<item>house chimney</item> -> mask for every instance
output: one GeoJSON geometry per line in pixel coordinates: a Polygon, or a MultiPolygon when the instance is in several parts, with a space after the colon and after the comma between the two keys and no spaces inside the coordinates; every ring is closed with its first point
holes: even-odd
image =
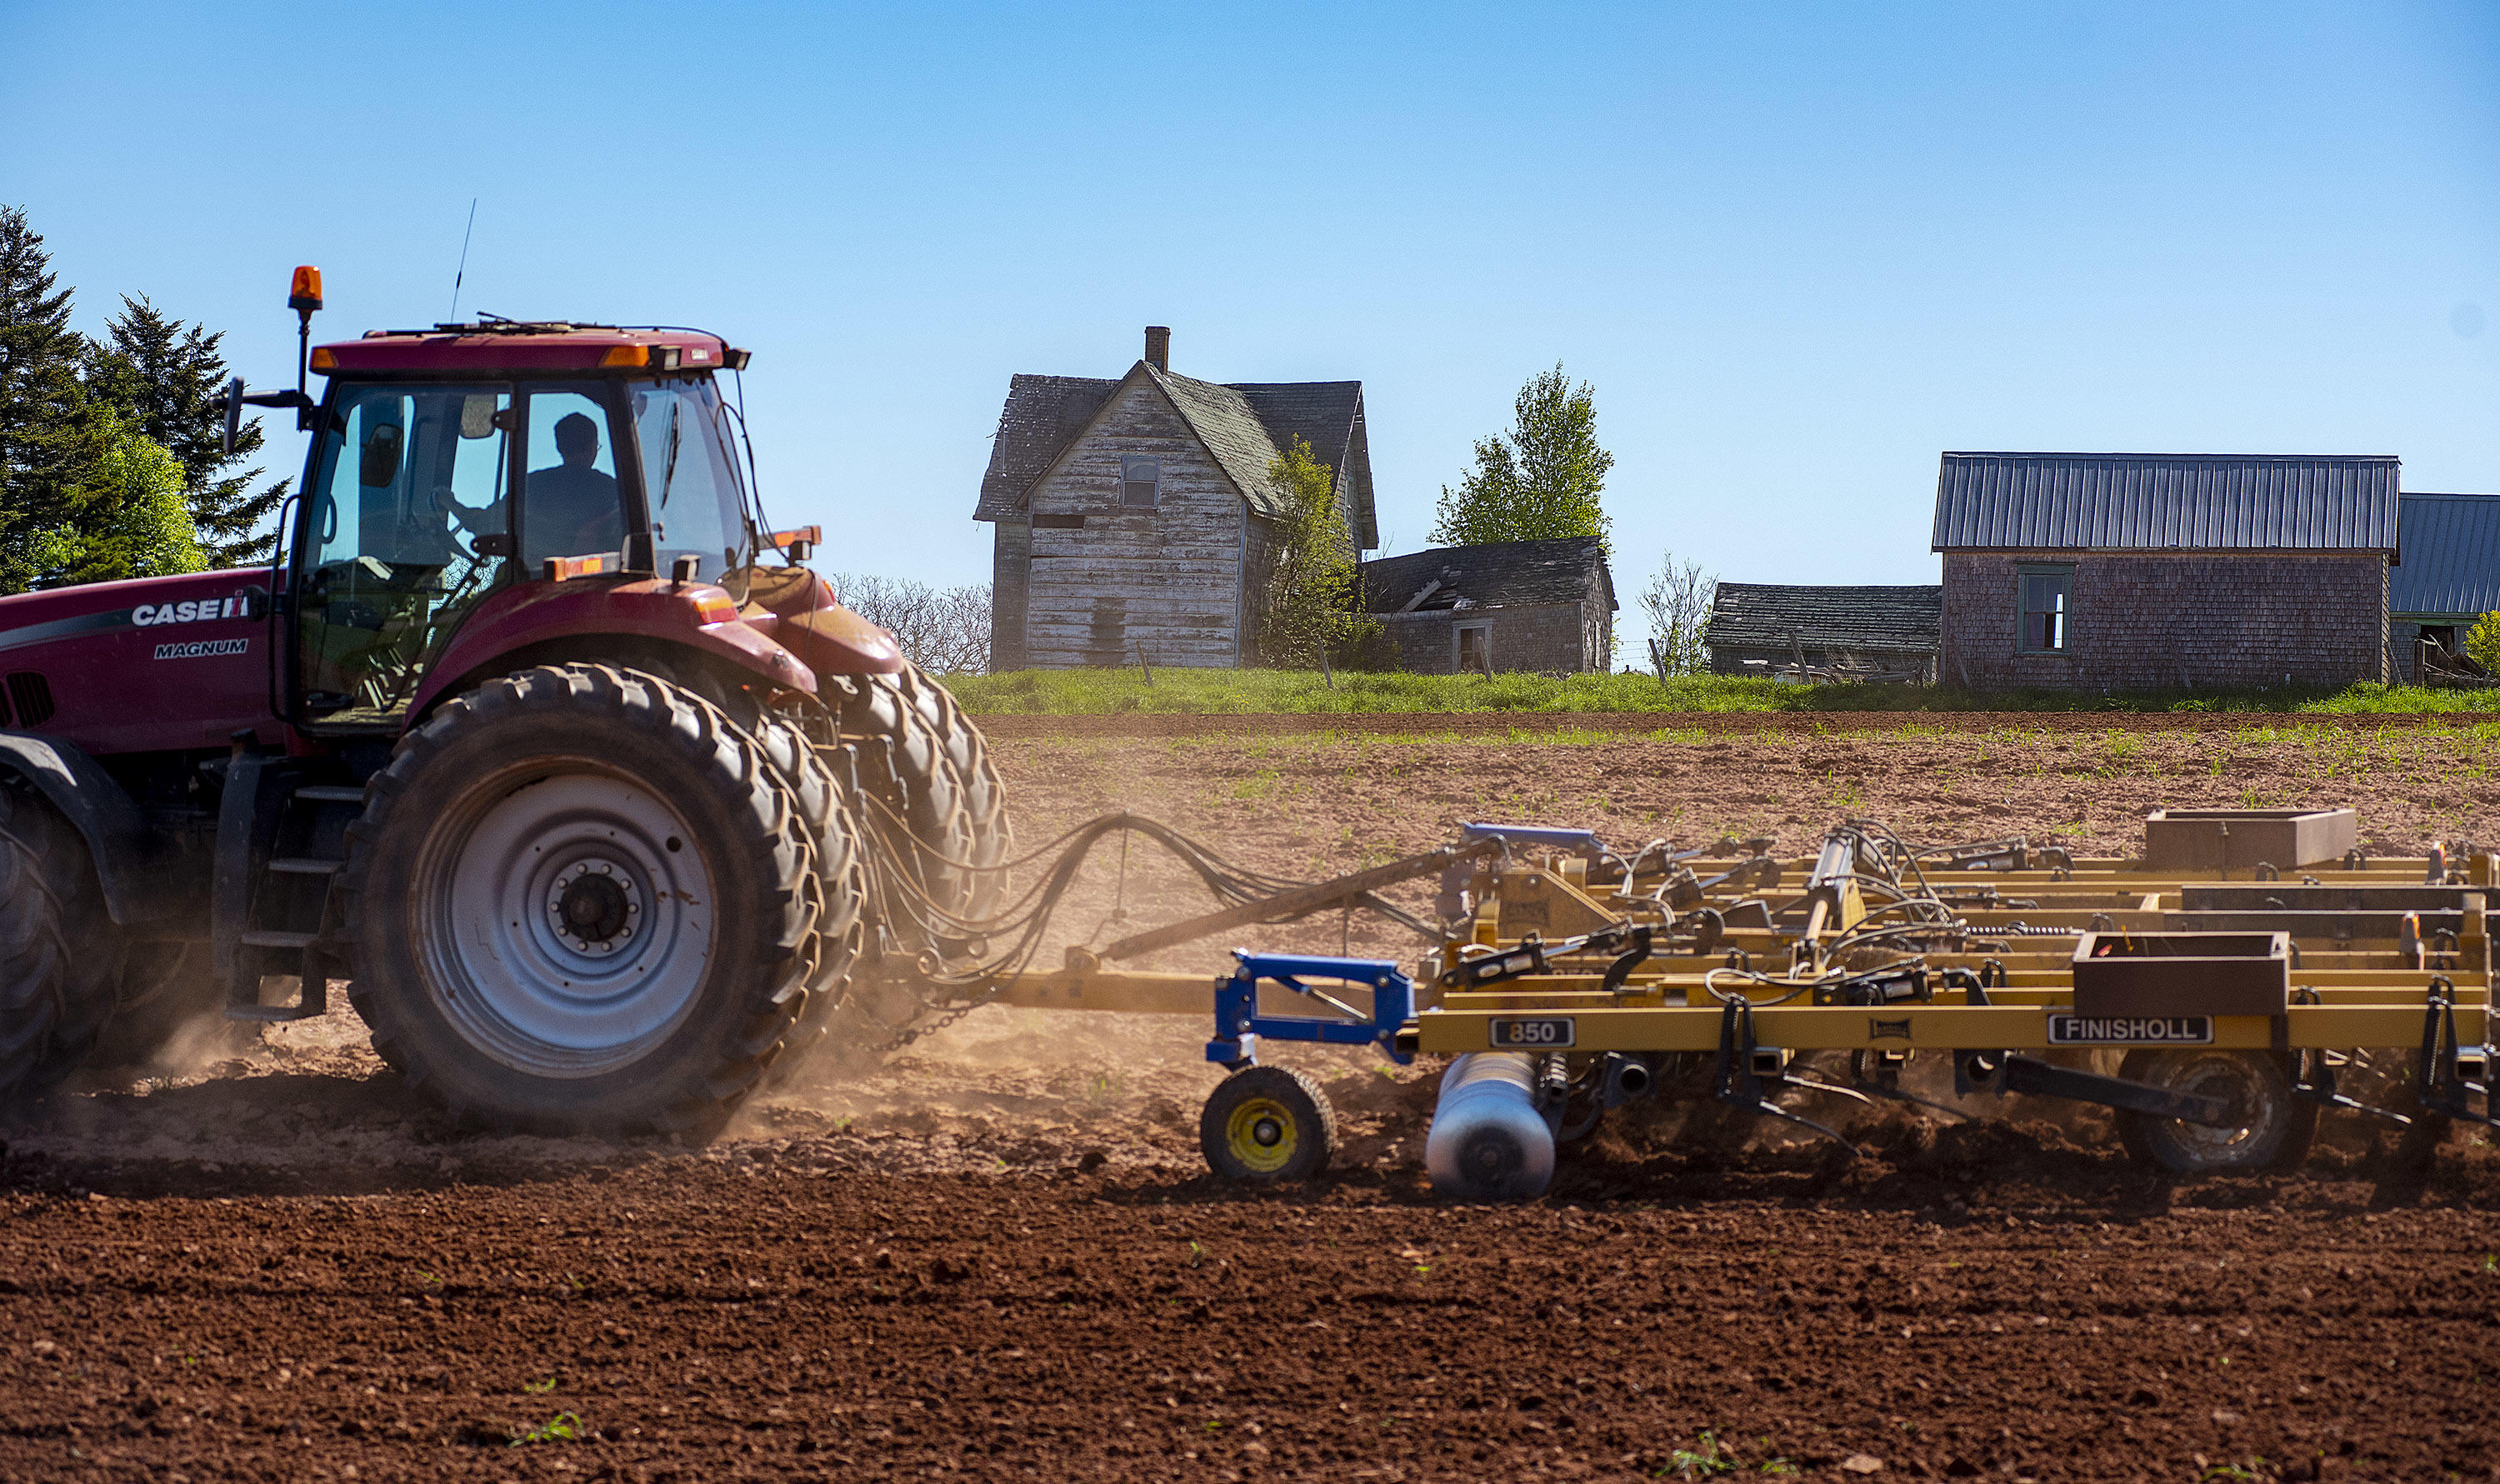
{"type": "Polygon", "coordinates": [[[1168,327],[1159,326],[1148,326],[1145,330],[1144,359],[1162,371],[1168,372],[1168,353],[1170,331],[1168,327]]]}

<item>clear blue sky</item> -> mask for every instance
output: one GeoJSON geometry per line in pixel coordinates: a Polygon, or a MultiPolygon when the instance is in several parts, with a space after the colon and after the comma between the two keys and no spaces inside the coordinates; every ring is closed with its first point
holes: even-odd
{"type": "Polygon", "coordinates": [[[461,312],[710,325],[757,352],[747,379],[767,502],[777,523],[826,522],[832,566],[954,582],[987,576],[988,533],[968,518],[1010,373],[1122,374],[1149,322],[1174,327],[1173,369],[1214,380],[1363,379],[1384,532],[1400,551],[1426,544],[1433,502],[1530,375],[1556,362],[1595,384],[1625,603],[1668,546],[1733,580],[1924,581],[1937,452],[1951,448],[2398,453],[2409,489],[2500,490],[2500,8],[2479,3],[1373,7],[311,6],[131,7],[0,0],[0,201],[27,206],[94,331],[124,290],[218,328],[256,385],[291,374],[290,264],[324,267],[331,337],[443,318],[472,196],[479,202],[461,312]]]}

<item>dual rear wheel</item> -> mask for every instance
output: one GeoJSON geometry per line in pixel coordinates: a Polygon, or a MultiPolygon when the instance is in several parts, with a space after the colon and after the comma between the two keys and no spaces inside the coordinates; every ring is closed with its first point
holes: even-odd
{"type": "MultiPolygon", "coordinates": [[[[403,740],[389,766],[369,782],[365,813],[351,830],[341,902],[355,971],[350,993],[382,1057],[453,1112],[492,1126],[556,1131],[712,1130],[783,1056],[804,1052],[833,1025],[869,928],[870,878],[855,802],[796,724],[772,712],[739,721],[687,687],[641,671],[576,663],[500,676],[448,703],[403,740]]],[[[944,773],[946,751],[904,726],[889,772],[906,779],[944,773]]],[[[931,845],[951,860],[979,860],[981,841],[960,836],[931,845]]],[[[943,900],[968,916],[973,873],[959,873],[943,900]]],[[[954,745],[986,768],[970,728],[954,745]]]]}

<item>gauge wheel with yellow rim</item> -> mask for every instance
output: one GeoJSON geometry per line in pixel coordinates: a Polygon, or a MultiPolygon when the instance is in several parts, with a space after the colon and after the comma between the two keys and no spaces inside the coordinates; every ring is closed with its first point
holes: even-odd
{"type": "Polygon", "coordinates": [[[1279,1067],[1252,1067],[1231,1075],[1211,1093],[1201,1118],[1201,1149],[1214,1174],[1232,1181],[1268,1183],[1308,1179],[1322,1172],[1338,1146],[1333,1110],[1317,1085],[1301,1074],[1279,1067]]]}

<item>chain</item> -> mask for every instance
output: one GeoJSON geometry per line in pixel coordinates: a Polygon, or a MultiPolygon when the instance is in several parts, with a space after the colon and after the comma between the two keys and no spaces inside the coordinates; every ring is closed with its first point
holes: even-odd
{"type": "Polygon", "coordinates": [[[932,1036],[948,1029],[973,1010],[992,1003],[1003,990],[1003,984],[994,984],[986,993],[937,1013],[936,1018],[904,1026],[885,1041],[870,1048],[872,1055],[883,1057],[906,1048],[922,1038],[932,1036]]]}

